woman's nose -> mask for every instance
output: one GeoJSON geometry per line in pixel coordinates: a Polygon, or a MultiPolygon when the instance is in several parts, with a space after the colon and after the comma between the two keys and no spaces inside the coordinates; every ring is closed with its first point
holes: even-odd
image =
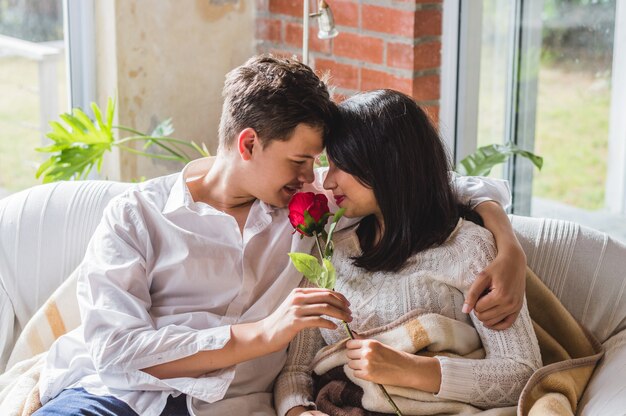
{"type": "Polygon", "coordinates": [[[324,189],[328,190],[332,190],[336,187],[336,183],[334,179],[334,174],[331,169],[329,169],[326,174],[323,184],[324,189]]]}

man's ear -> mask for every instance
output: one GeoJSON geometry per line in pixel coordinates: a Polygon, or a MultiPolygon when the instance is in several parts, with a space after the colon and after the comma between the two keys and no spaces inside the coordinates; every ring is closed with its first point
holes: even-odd
{"type": "Polygon", "coordinates": [[[255,130],[251,128],[246,128],[240,132],[237,138],[237,147],[240,155],[242,159],[246,161],[251,159],[253,152],[259,149],[260,143],[257,135],[255,130]]]}

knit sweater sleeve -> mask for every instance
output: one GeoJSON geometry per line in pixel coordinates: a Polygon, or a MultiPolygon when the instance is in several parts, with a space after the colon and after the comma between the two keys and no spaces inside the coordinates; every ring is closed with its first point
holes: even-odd
{"type": "MultiPolygon", "coordinates": [[[[310,366],[317,352],[326,345],[326,344],[318,328],[310,328],[302,331],[292,340],[289,346],[287,360],[274,385],[274,400],[277,413],[278,416],[283,416],[292,408],[298,406],[303,406],[315,408],[314,400],[313,381],[310,366]]],[[[307,283],[300,286],[311,286],[307,283]]]]}
{"type": "MultiPolygon", "coordinates": [[[[486,355],[485,359],[452,358],[441,356],[436,357],[440,362],[442,376],[440,390],[436,396],[440,398],[464,402],[480,407],[502,407],[516,404],[524,386],[534,371],[542,365],[539,347],[526,304],[525,299],[522,309],[513,325],[505,330],[493,330],[485,327],[472,310],[470,317],[482,342],[486,355]]],[[[469,247],[473,253],[466,253],[465,259],[469,259],[466,268],[461,268],[459,278],[461,289],[465,294],[478,273],[492,261],[496,253],[492,236],[476,226],[474,232],[466,233],[464,238],[474,240],[472,245],[467,241],[461,243],[465,247],[469,247]]]]}

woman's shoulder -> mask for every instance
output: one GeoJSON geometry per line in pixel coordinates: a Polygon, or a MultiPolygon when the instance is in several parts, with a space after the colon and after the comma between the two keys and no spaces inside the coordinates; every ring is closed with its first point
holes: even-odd
{"type": "Polygon", "coordinates": [[[461,218],[460,218],[455,228],[442,246],[467,246],[468,249],[474,247],[471,243],[482,244],[486,244],[495,248],[495,241],[491,232],[487,229],[471,221],[461,218]]]}

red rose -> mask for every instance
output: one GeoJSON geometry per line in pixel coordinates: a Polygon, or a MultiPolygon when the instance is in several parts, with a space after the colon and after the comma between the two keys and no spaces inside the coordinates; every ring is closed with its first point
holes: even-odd
{"type": "Polygon", "coordinates": [[[322,231],[329,216],[330,216],[327,197],[323,194],[316,194],[312,192],[296,193],[289,202],[289,220],[294,228],[303,235],[312,236],[315,231],[320,232],[322,231]],[[308,221],[305,212],[311,217],[308,221]]]}

